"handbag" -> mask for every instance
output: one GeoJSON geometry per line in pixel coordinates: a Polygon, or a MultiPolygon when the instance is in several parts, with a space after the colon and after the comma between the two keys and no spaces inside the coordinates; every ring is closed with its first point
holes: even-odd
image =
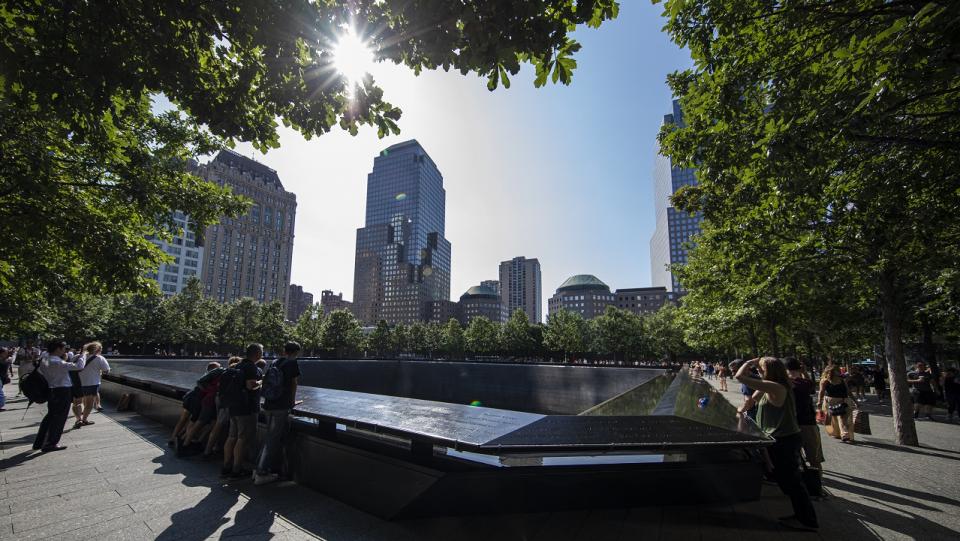
{"type": "Polygon", "coordinates": [[[826,412],[822,410],[817,410],[815,415],[816,423],[820,425],[824,425],[828,424],[828,417],[826,412]]]}
{"type": "Polygon", "coordinates": [[[869,413],[860,409],[856,409],[853,414],[853,418],[854,432],[858,434],[872,435],[869,418],[869,413]]]}
{"type": "Polygon", "coordinates": [[[843,416],[847,414],[848,410],[848,405],[845,401],[841,403],[828,406],[829,413],[833,416],[843,416]]]}

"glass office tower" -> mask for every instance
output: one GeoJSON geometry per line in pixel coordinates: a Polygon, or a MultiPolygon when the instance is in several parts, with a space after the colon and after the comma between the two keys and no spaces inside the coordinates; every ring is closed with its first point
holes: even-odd
{"type": "Polygon", "coordinates": [[[373,325],[382,319],[392,324],[427,320],[430,301],[449,300],[451,245],[444,237],[445,221],[445,193],[442,174],[416,139],[391,146],[374,159],[374,169],[368,176],[365,226],[357,231],[354,295],[354,312],[365,325],[373,325]]]}
{"type": "MultiPolygon", "coordinates": [[[[685,291],[675,275],[669,269],[670,264],[684,264],[687,260],[688,250],[684,245],[689,242],[692,236],[699,233],[701,229],[702,216],[699,212],[693,215],[675,209],[670,201],[670,197],[682,186],[696,184],[695,169],[674,166],[671,159],[661,155],[658,148],[653,175],[655,199],[656,228],[650,242],[650,251],[652,271],[652,283],[654,287],[664,287],[668,290],[681,295],[685,291]]],[[[683,117],[678,100],[673,100],[672,104],[673,112],[664,116],[664,124],[674,124],[683,127],[683,117]]]]}

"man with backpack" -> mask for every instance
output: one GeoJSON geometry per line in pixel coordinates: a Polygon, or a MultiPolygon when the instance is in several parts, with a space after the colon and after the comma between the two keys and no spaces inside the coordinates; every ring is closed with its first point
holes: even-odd
{"type": "Polygon", "coordinates": [[[302,347],[296,342],[288,342],[284,347],[284,357],[273,362],[267,369],[263,379],[262,394],[264,400],[263,411],[267,425],[264,444],[260,453],[254,478],[255,485],[263,485],[277,480],[279,476],[276,466],[278,462],[285,463],[285,455],[284,442],[290,426],[290,412],[294,406],[300,372],[297,358],[302,347]]]}
{"type": "Polygon", "coordinates": [[[58,451],[67,448],[59,443],[69,413],[72,400],[70,372],[84,369],[84,358],[78,355],[73,362],[64,360],[68,347],[66,341],[51,341],[48,346],[48,355],[41,363],[38,369],[28,375],[23,384],[24,393],[31,402],[36,402],[34,389],[42,382],[48,387],[48,393],[40,399],[46,399],[48,410],[41,423],[32,448],[44,452],[58,451]]]}
{"type": "Polygon", "coordinates": [[[257,420],[260,404],[261,373],[256,364],[263,356],[263,345],[254,342],[246,348],[245,358],[233,368],[229,368],[221,375],[219,395],[229,408],[230,422],[228,437],[224,447],[224,459],[221,477],[236,479],[250,477],[252,472],[244,468],[244,459],[251,443],[256,440],[257,420]]]}

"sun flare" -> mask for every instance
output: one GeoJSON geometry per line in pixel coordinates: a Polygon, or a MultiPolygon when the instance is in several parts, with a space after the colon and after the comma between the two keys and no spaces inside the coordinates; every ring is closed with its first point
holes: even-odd
{"type": "Polygon", "coordinates": [[[346,78],[351,86],[360,83],[365,75],[370,72],[374,64],[374,56],[367,44],[353,29],[345,29],[338,39],[333,50],[334,64],[338,72],[346,78]]]}

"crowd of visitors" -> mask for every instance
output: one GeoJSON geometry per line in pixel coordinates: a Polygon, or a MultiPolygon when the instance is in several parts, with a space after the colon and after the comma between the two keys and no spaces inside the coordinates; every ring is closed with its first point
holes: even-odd
{"type": "MultiPolygon", "coordinates": [[[[231,357],[224,368],[219,362],[210,362],[192,390],[184,395],[182,413],[169,442],[179,456],[201,455],[206,459],[213,459],[221,452],[223,456],[222,477],[233,479],[252,477],[257,485],[269,483],[289,474],[284,442],[290,427],[290,414],[294,405],[300,373],[298,358],[301,348],[296,342],[285,344],[283,357],[269,364],[263,358],[264,348],[259,344],[249,344],[243,357],[231,357]],[[267,424],[262,446],[257,450],[257,423],[261,413],[267,424]]],[[[66,449],[60,442],[72,408],[74,431],[96,423],[89,418],[93,411],[102,411],[99,393],[102,374],[110,371],[109,364],[102,354],[103,348],[99,342],[92,342],[74,350],[64,341],[51,341],[43,353],[31,344],[18,348],[0,348],[0,373],[4,384],[12,382],[14,365],[19,369],[20,388],[31,402],[45,402],[47,410],[34,440],[33,449],[46,453],[66,449]]],[[[5,404],[5,398],[0,387],[0,412],[5,404]]]]}
{"type": "Polygon", "coordinates": [[[251,344],[246,349],[244,357],[232,357],[224,368],[217,362],[209,363],[205,374],[198,379],[195,388],[184,395],[181,415],[168,443],[180,457],[200,455],[204,459],[212,459],[222,452],[223,457],[221,477],[231,479],[253,477],[255,484],[260,485],[272,482],[289,474],[284,442],[289,431],[291,410],[296,404],[295,398],[300,374],[298,359],[301,349],[298,343],[290,342],[285,345],[283,357],[269,364],[263,359],[263,345],[251,344]],[[262,447],[257,455],[253,455],[257,437],[257,423],[261,413],[267,424],[262,447]]]}

